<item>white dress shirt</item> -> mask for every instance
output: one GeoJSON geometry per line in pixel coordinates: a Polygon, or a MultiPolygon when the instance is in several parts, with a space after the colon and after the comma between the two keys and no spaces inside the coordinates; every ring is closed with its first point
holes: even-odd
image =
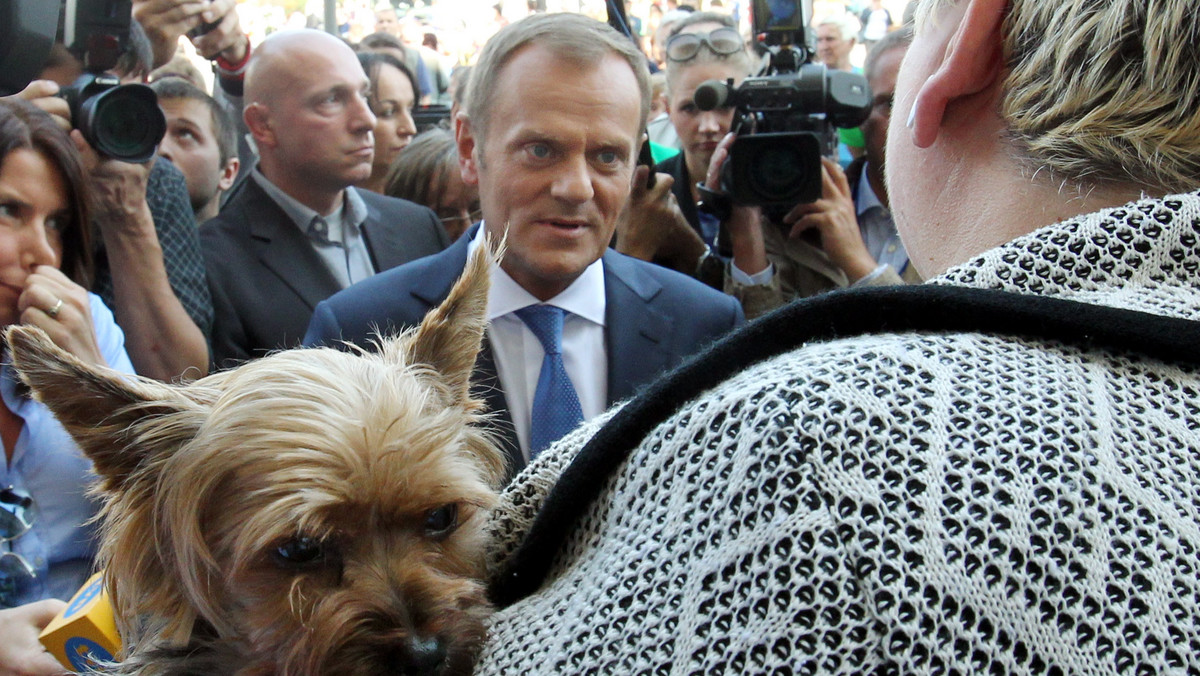
{"type": "MultiPolygon", "coordinates": [[[[529,456],[529,440],[532,405],[544,355],[540,341],[514,312],[541,302],[519,285],[497,265],[492,266],[488,310],[488,334],[500,384],[504,391],[520,448],[528,460],[529,456]]],[[[546,303],[567,311],[564,321],[562,346],[564,366],[576,390],[584,419],[590,419],[607,408],[607,354],[604,334],[606,301],[603,266],[597,259],[569,287],[546,303]]],[[[481,244],[485,227],[481,227],[469,246],[469,255],[481,244]]]]}

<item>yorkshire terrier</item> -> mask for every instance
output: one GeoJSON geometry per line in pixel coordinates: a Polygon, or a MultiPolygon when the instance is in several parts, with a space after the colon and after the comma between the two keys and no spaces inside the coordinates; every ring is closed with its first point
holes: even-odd
{"type": "Polygon", "coordinates": [[[54,412],[94,464],[103,501],[100,557],[125,647],[117,672],[145,674],[236,674],[240,676],[297,676],[470,673],[485,636],[484,525],[503,475],[504,458],[483,428],[483,405],[469,394],[469,381],[486,325],[489,247],[482,246],[445,302],[412,331],[379,340],[377,353],[319,348],[284,351],[186,385],[168,385],[85,364],[59,349],[39,329],[16,326],[6,332],[14,363],[35,396],[54,412]]]}

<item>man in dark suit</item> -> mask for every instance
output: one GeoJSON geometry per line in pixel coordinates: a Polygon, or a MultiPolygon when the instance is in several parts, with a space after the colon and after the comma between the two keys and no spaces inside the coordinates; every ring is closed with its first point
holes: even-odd
{"type": "Polygon", "coordinates": [[[367,104],[368,80],[352,51],[342,41],[317,30],[279,32],[263,42],[253,54],[246,76],[244,118],[259,150],[259,165],[216,217],[200,227],[214,309],[212,351],[217,367],[228,367],[271,350],[298,346],[315,305],[339,290],[380,271],[442,250],[449,242],[434,213],[426,208],[351,187],[369,177],[374,148],[372,133],[375,119],[367,104]]]}
{"type": "Polygon", "coordinates": [[[573,410],[576,421],[594,416],[745,320],[735,300],[680,274],[618,254],[606,248],[628,196],[649,106],[649,84],[644,59],[629,41],[604,24],[582,16],[564,13],[531,17],[502,29],[486,46],[472,74],[466,109],[455,122],[463,181],[478,186],[484,221],[444,252],[393,270],[338,294],[318,306],[304,342],[314,345],[344,339],[366,345],[376,328],[386,331],[411,326],[445,297],[474,247],[482,246],[485,231],[493,243],[507,237],[504,258],[492,271],[488,339],[476,369],[475,383],[496,415],[513,473],[555,437],[546,433],[546,420],[573,410]],[[558,316],[557,337],[548,340],[532,314],[558,316]],[[555,390],[553,373],[566,371],[571,393],[555,390]],[[553,389],[562,397],[542,397],[553,389]]]}

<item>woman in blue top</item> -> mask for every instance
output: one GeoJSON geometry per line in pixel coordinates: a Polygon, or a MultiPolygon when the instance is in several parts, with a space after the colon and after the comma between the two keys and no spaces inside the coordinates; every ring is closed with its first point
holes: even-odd
{"type": "MultiPolygon", "coordinates": [[[[85,361],[100,363],[132,373],[121,332],[104,302],[86,290],[92,275],[88,186],[76,145],[49,115],[23,100],[0,100],[0,327],[24,323],[42,328],[59,346],[85,361]]],[[[69,599],[90,573],[95,547],[94,528],[88,523],[99,505],[85,494],[93,477],[90,464],[46,408],[32,400],[18,383],[4,353],[0,369],[0,433],[4,454],[0,474],[0,673],[62,673],[36,643],[36,631],[61,608],[61,602],[47,599],[69,599]]]]}

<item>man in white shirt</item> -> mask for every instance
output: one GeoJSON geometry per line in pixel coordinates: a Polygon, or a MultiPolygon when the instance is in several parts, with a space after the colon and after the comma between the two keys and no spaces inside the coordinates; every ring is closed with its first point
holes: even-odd
{"type": "Polygon", "coordinates": [[[645,61],[629,41],[604,24],[577,14],[535,15],[505,28],[490,40],[471,76],[467,107],[455,122],[463,181],[478,186],[484,221],[446,251],[359,284],[318,305],[305,344],[347,340],[368,346],[374,327],[387,331],[413,325],[445,296],[464,266],[471,247],[480,246],[484,231],[496,242],[506,237],[506,254],[492,275],[489,337],[476,368],[477,395],[487,399],[514,472],[567,429],[563,420],[553,434],[540,433],[547,418],[586,419],[634,393],[657,376],[744,320],[737,302],[683,275],[617,254],[607,248],[627,200],[650,101],[645,61]],[[574,393],[543,398],[547,370],[565,371],[574,393]],[[558,317],[555,338],[547,340],[527,314],[529,310],[558,317]]]}

